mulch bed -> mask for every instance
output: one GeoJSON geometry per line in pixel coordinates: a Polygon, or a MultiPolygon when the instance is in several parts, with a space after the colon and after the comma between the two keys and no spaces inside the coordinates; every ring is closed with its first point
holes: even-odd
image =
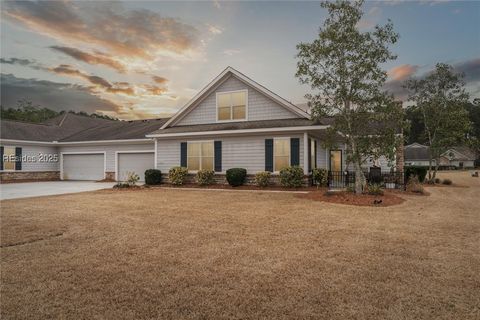
{"type": "Polygon", "coordinates": [[[403,203],[406,200],[394,194],[394,192],[387,191],[382,195],[377,196],[373,195],[364,194],[360,195],[355,195],[354,193],[338,191],[339,192],[332,192],[317,191],[313,192],[309,192],[308,194],[301,194],[297,195],[297,197],[310,200],[326,202],[339,204],[359,206],[386,207],[396,205],[403,203]]]}

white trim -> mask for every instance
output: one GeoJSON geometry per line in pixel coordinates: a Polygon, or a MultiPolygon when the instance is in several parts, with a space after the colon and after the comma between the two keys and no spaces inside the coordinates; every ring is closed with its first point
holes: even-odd
{"type": "Polygon", "coordinates": [[[24,140],[4,139],[0,139],[0,143],[5,143],[28,144],[51,145],[64,145],[87,144],[94,144],[117,143],[127,143],[144,142],[148,142],[152,140],[148,138],[142,138],[140,139],[129,139],[115,140],[111,140],[77,141],[68,142],[48,141],[34,141],[24,140]]]}
{"type": "Polygon", "coordinates": [[[216,109],[216,123],[238,122],[248,121],[248,89],[243,89],[239,90],[227,91],[216,92],[216,103],[215,101],[216,109]],[[245,119],[233,119],[233,107],[230,101],[230,120],[219,120],[218,117],[218,95],[235,93],[238,92],[245,92],[245,119]]]}
{"type": "Polygon", "coordinates": [[[25,144],[36,144],[45,145],[49,145],[53,144],[53,142],[49,142],[33,141],[25,140],[7,139],[0,139],[0,142],[1,144],[6,143],[25,144]]]}
{"type": "Polygon", "coordinates": [[[280,170],[275,170],[277,169],[275,165],[275,141],[280,140],[286,140],[288,145],[289,150],[288,155],[288,165],[291,166],[291,137],[274,137],[273,140],[273,174],[279,174],[280,170]]]}
{"type": "Polygon", "coordinates": [[[158,164],[157,166],[158,150],[158,146],[157,148],[158,140],[156,139],[154,139],[154,169],[157,169],[158,164]]]}
{"type": "Polygon", "coordinates": [[[210,90],[213,87],[228,73],[232,74],[255,89],[259,91],[273,100],[282,106],[294,113],[303,118],[307,118],[310,116],[291,103],[265,88],[249,78],[239,72],[233,68],[229,66],[216,77],[206,86],[199,92],[171,118],[160,128],[162,129],[166,128],[177,121],[190,107],[194,105],[197,100],[210,90]]]}
{"type": "Polygon", "coordinates": [[[197,136],[214,135],[232,134],[255,133],[263,133],[286,132],[312,130],[323,130],[327,129],[330,125],[314,125],[310,126],[288,127],[265,128],[253,129],[227,130],[208,131],[196,132],[184,132],[180,133],[152,134],[146,136],[148,137],[154,138],[171,137],[197,136]]]}
{"type": "Polygon", "coordinates": [[[63,174],[64,168],[63,169],[64,165],[63,156],[65,155],[69,155],[88,154],[103,154],[104,158],[104,180],[106,177],[106,166],[107,168],[106,161],[106,152],[104,151],[87,151],[83,152],[61,152],[60,155],[60,180],[64,180],[63,174]]]}
{"type": "MultiPolygon", "coordinates": [[[[187,169],[189,173],[196,173],[200,170],[188,170],[188,156],[189,158],[188,145],[190,143],[212,143],[213,145],[213,167],[212,169],[214,172],[215,168],[215,149],[214,140],[189,140],[191,141],[186,141],[187,145],[187,169]]],[[[200,162],[199,166],[201,171],[203,169],[201,164],[202,162],[203,155],[202,155],[198,158],[200,158],[200,162]]],[[[200,145],[200,149],[201,151],[201,147],[200,145]]]]}
{"type": "MultiPolygon", "coordinates": [[[[155,150],[126,150],[124,151],[115,151],[115,156],[114,160],[115,162],[114,166],[115,170],[115,181],[118,181],[118,166],[119,162],[118,159],[118,155],[123,153],[124,154],[128,154],[133,153],[131,154],[140,153],[155,153],[155,150]]],[[[154,161],[156,161],[155,159],[155,155],[154,156],[154,161]]]]}
{"type": "Polygon", "coordinates": [[[309,172],[308,163],[310,155],[308,151],[308,134],[305,132],[303,135],[303,141],[304,145],[303,148],[304,153],[303,170],[305,175],[308,175],[309,172]]]}

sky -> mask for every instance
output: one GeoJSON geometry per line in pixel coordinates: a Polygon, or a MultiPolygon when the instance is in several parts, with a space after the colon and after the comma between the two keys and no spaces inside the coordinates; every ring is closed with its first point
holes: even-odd
{"type": "MultiPolygon", "coordinates": [[[[317,2],[282,1],[244,2],[223,1],[165,2],[48,1],[23,1],[19,2],[1,1],[1,7],[1,104],[5,107],[14,107],[19,99],[26,99],[37,105],[57,110],[69,110],[101,113],[121,119],[145,119],[171,116],[225,68],[231,66],[293,103],[303,104],[310,87],[300,84],[296,76],[296,45],[301,42],[312,42],[327,15],[317,2]]],[[[420,77],[433,69],[436,63],[443,62],[453,65],[456,70],[465,74],[466,87],[472,98],[480,98],[480,1],[393,1],[367,1],[362,10],[366,13],[358,26],[362,31],[372,30],[375,24],[384,24],[390,18],[401,38],[391,48],[398,58],[383,65],[389,76],[385,88],[402,100],[407,96],[401,84],[409,77],[420,77]]]]}

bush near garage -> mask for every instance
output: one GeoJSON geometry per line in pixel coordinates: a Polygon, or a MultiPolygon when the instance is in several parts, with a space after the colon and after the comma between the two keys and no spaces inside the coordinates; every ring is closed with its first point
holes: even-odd
{"type": "Polygon", "coordinates": [[[176,185],[183,185],[185,182],[188,175],[188,169],[185,167],[181,167],[177,166],[179,167],[172,167],[169,171],[169,180],[171,184],[176,185]]]}
{"type": "Polygon", "coordinates": [[[145,183],[148,185],[157,185],[161,184],[161,171],[157,169],[149,169],[145,171],[145,183]]]}
{"type": "Polygon", "coordinates": [[[282,168],[280,171],[280,182],[282,186],[293,188],[291,187],[297,188],[303,186],[303,178],[304,174],[302,168],[298,166],[290,166],[288,167],[282,168]]]}
{"type": "Polygon", "coordinates": [[[197,183],[202,186],[214,184],[214,178],[215,172],[212,170],[206,170],[202,169],[197,172],[196,179],[197,183]]]}
{"type": "Polygon", "coordinates": [[[235,187],[243,185],[246,179],[247,174],[247,170],[243,168],[231,168],[226,171],[226,178],[230,186],[235,187]]]}

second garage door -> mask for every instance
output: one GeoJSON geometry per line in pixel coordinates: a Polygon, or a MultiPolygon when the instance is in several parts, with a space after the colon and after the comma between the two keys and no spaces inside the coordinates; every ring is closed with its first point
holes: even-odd
{"type": "Polygon", "coordinates": [[[100,154],[63,154],[63,164],[62,162],[63,170],[63,180],[102,180],[104,177],[104,153],[100,154]]]}
{"type": "Polygon", "coordinates": [[[146,170],[154,168],[154,152],[146,152],[144,153],[118,153],[118,157],[117,159],[118,163],[117,168],[118,172],[117,176],[117,180],[122,181],[126,180],[129,172],[135,172],[140,178],[140,182],[145,180],[144,174],[146,170]]]}

